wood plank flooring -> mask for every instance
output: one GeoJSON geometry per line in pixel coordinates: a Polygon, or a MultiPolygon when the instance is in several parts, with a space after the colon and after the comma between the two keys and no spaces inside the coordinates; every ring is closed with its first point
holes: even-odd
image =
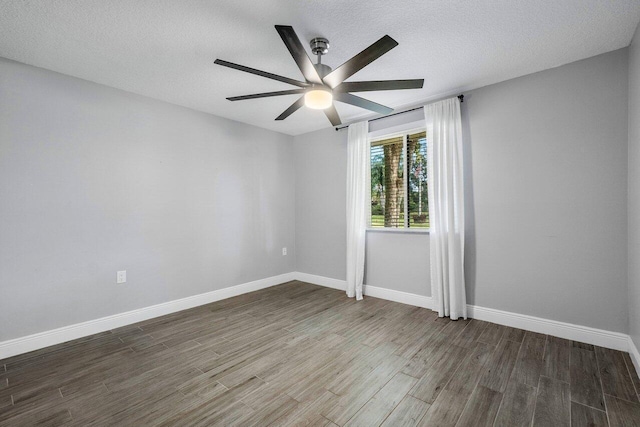
{"type": "Polygon", "coordinates": [[[438,318],[433,311],[368,297],[358,303],[338,291],[296,281],[0,361],[0,426],[45,425],[190,426],[194,425],[283,426],[301,425],[324,426],[640,426],[639,379],[628,354],[475,320],[460,321],[438,318]]]}

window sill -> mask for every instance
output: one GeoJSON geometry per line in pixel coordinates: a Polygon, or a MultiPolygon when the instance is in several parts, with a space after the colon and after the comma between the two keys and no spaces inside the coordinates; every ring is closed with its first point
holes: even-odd
{"type": "Polygon", "coordinates": [[[378,233],[386,233],[409,234],[429,234],[430,230],[428,229],[419,229],[415,228],[411,229],[411,228],[407,229],[403,228],[367,228],[366,231],[367,233],[371,232],[378,233]]]}

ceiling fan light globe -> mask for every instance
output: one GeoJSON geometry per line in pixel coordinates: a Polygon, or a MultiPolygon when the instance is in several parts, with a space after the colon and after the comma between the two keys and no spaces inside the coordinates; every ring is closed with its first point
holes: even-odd
{"type": "Polygon", "coordinates": [[[312,89],[305,93],[304,98],[305,106],[311,109],[325,109],[331,107],[333,102],[333,96],[331,92],[323,89],[312,89]]]}

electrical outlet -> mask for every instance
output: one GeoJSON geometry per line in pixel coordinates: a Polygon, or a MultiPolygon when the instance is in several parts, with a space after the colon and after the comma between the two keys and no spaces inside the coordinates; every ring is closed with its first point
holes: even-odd
{"type": "Polygon", "coordinates": [[[126,271],[118,271],[117,274],[117,284],[121,284],[126,282],[126,271]]]}
{"type": "Polygon", "coordinates": [[[287,255],[287,249],[288,248],[284,247],[282,249],[282,255],[285,256],[287,255]]]}

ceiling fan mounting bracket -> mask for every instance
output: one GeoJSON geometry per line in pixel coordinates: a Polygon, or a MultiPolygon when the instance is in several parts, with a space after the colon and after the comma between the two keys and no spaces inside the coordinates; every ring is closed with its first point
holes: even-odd
{"type": "Polygon", "coordinates": [[[311,50],[314,55],[322,56],[321,55],[327,54],[330,46],[328,39],[320,37],[316,37],[311,40],[310,43],[311,50]]]}

